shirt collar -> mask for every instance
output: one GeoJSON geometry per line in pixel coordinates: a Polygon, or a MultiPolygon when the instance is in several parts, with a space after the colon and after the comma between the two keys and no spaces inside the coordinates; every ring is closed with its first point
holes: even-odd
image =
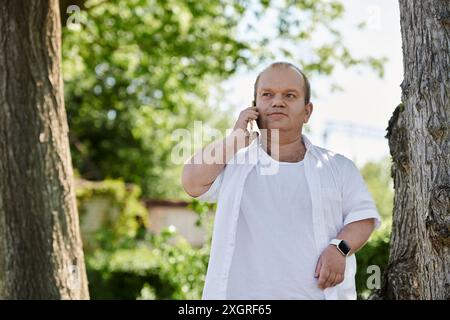
{"type": "MultiPolygon", "coordinates": [[[[305,158],[310,156],[314,156],[318,158],[319,158],[317,151],[315,147],[308,137],[303,133],[302,134],[302,138],[306,148],[305,158]]],[[[248,146],[247,150],[252,156],[256,156],[258,151],[258,148],[261,144],[261,137],[259,134],[258,137],[252,141],[252,143],[248,146]]]]}

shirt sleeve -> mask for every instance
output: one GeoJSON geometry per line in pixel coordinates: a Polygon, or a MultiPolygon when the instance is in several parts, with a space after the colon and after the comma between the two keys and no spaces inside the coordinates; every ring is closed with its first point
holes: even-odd
{"type": "Polygon", "coordinates": [[[342,199],[343,199],[342,207],[343,211],[344,225],[354,222],[371,218],[375,218],[375,229],[379,228],[381,224],[381,219],[373,199],[364,181],[364,180],[355,164],[349,159],[344,157],[344,162],[341,179],[343,186],[342,191],[343,195],[342,199]]]}
{"type": "Polygon", "coordinates": [[[219,174],[206,192],[196,197],[192,197],[202,202],[215,203],[217,202],[220,191],[225,170],[222,170],[220,174],[219,174]]]}

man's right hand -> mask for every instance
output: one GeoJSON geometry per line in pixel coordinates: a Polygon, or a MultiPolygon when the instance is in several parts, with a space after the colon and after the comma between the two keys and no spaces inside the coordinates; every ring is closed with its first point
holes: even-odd
{"type": "Polygon", "coordinates": [[[258,135],[257,131],[249,132],[247,128],[249,122],[258,118],[259,113],[256,107],[250,107],[241,111],[233,129],[233,133],[239,136],[245,136],[244,143],[246,145],[240,146],[238,142],[238,149],[248,146],[258,135]]]}
{"type": "Polygon", "coordinates": [[[187,160],[183,168],[182,177],[182,185],[186,192],[191,196],[196,197],[206,192],[224,168],[229,159],[235,155],[238,150],[249,145],[257,136],[257,132],[250,133],[247,129],[247,125],[249,121],[258,119],[258,112],[254,106],[241,111],[241,112],[232,132],[225,139],[213,142],[200,150],[187,160]],[[214,163],[204,163],[203,152],[207,155],[218,154],[223,155],[217,159],[218,161],[214,163]]]}

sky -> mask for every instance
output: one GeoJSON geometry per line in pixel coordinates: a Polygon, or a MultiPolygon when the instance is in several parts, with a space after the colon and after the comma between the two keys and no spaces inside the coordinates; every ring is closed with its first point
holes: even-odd
{"type": "MultiPolygon", "coordinates": [[[[345,43],[354,57],[371,56],[377,57],[386,56],[388,60],[385,65],[385,73],[383,78],[379,78],[375,72],[368,68],[361,68],[349,69],[337,68],[328,79],[316,78],[310,79],[313,98],[314,109],[308,125],[311,133],[307,135],[314,144],[342,154],[350,158],[359,166],[369,161],[376,161],[389,155],[388,141],[384,136],[387,125],[393,111],[400,102],[401,96],[400,85],[403,77],[402,54],[398,1],[392,0],[368,0],[362,1],[346,0],[342,2],[346,8],[344,17],[337,25],[342,34],[345,43]],[[330,92],[330,83],[337,83],[344,90],[339,92],[330,92]],[[365,29],[359,31],[355,26],[363,20],[367,25],[365,29]],[[327,139],[323,138],[327,131],[327,139]]],[[[235,109],[234,118],[236,120],[241,109],[249,107],[252,100],[253,84],[258,71],[250,72],[239,71],[236,75],[221,84],[222,88],[227,94],[227,103],[235,109]]]]}

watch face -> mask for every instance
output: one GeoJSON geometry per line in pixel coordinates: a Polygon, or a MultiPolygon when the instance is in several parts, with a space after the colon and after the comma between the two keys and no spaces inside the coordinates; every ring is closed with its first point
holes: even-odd
{"type": "Polygon", "coordinates": [[[341,251],[346,255],[350,252],[351,249],[349,245],[348,245],[346,241],[342,240],[339,244],[338,246],[341,251]]]}

